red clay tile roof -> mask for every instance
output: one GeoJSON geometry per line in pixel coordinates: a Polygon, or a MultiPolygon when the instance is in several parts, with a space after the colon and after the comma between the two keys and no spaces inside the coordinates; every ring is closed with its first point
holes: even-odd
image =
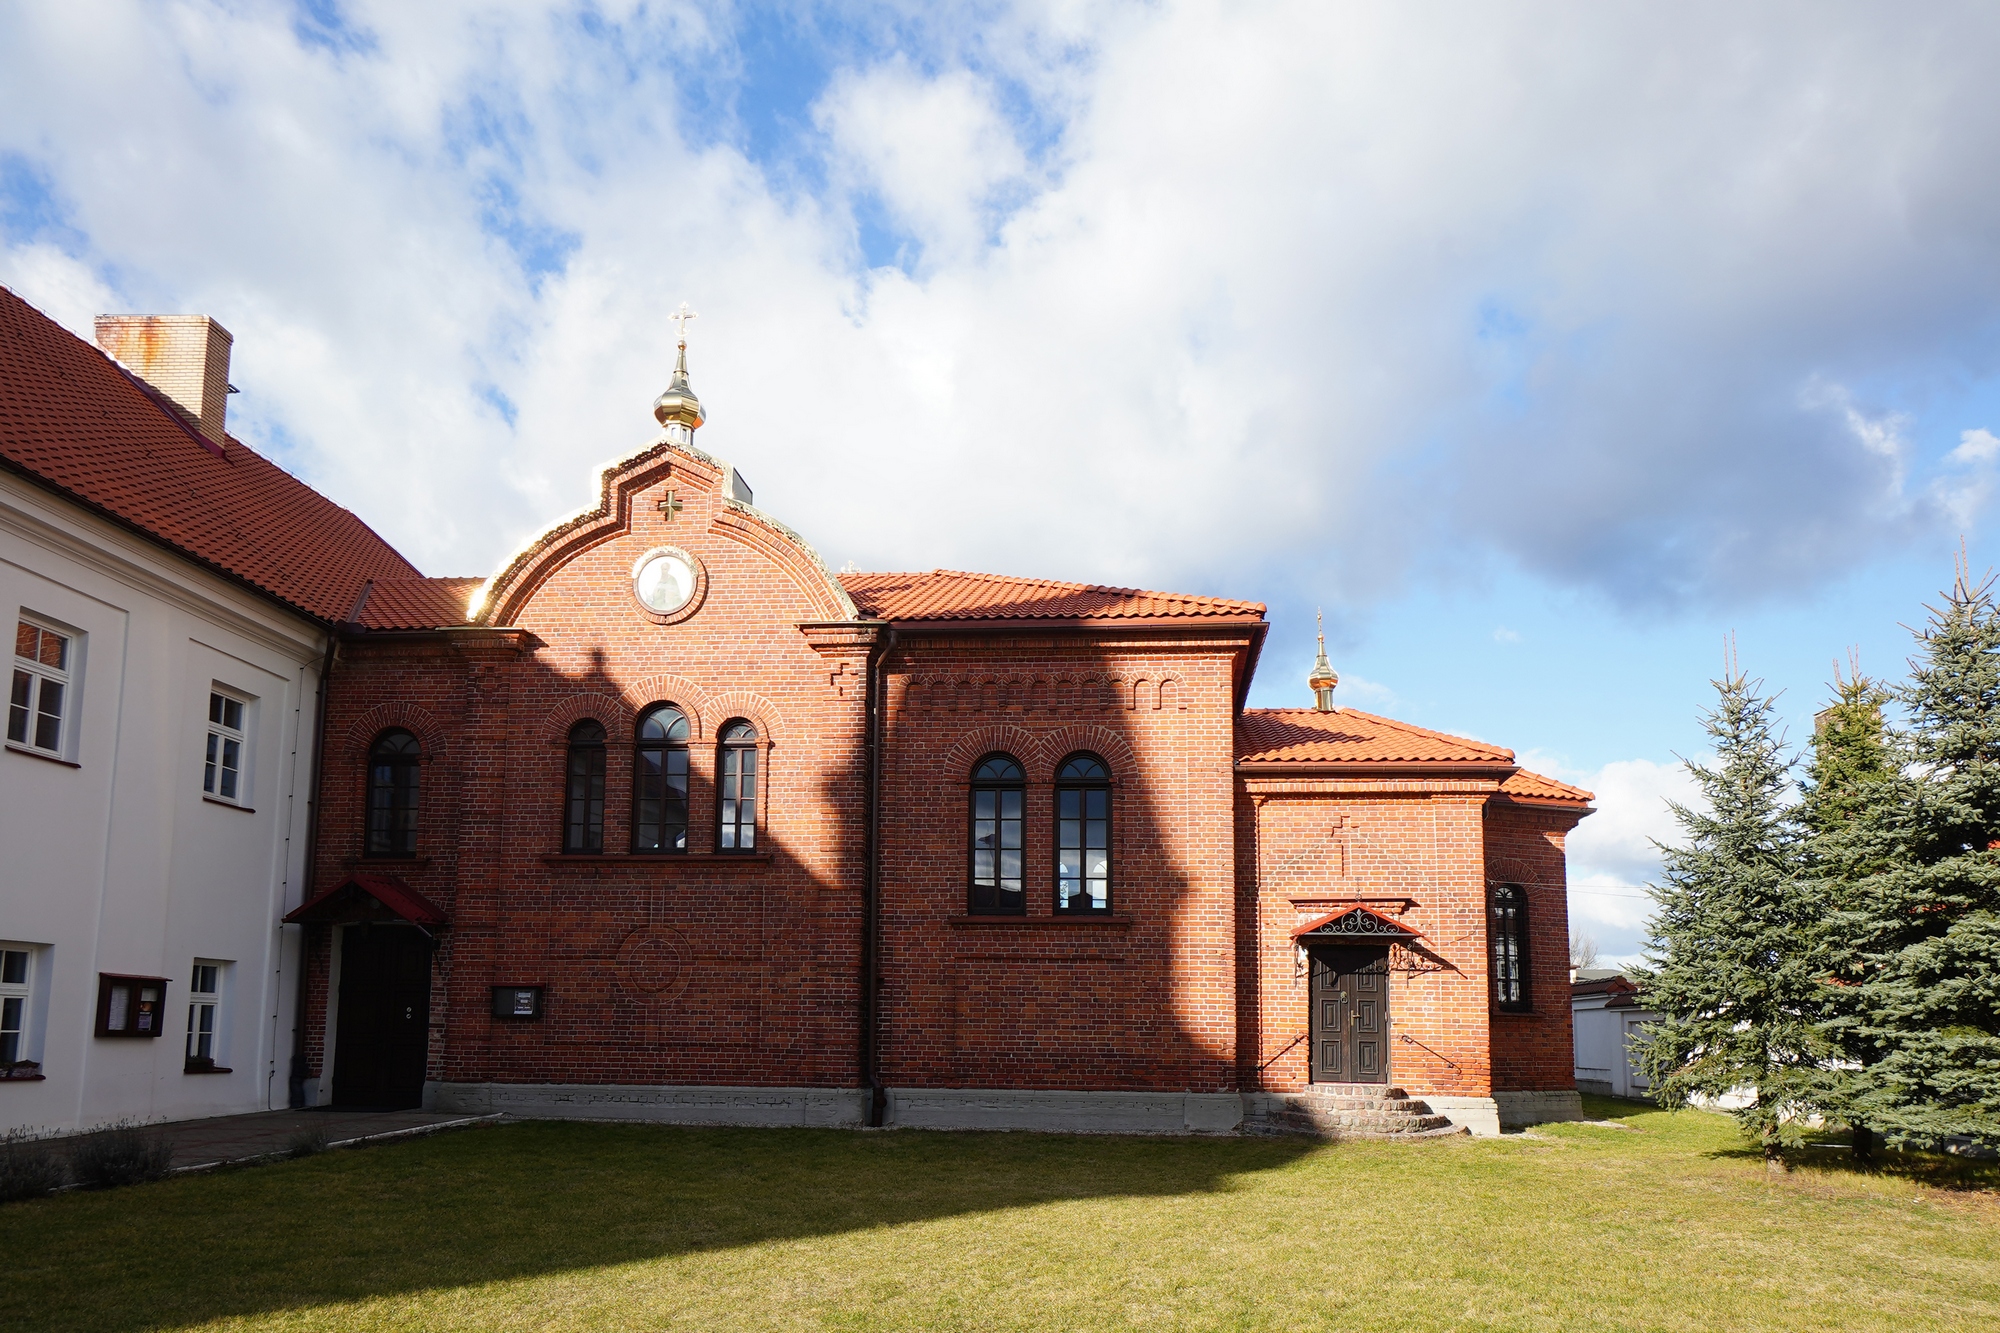
{"type": "Polygon", "coordinates": [[[924,572],[841,574],[841,581],[863,616],[897,621],[1019,619],[1111,619],[1167,617],[1223,617],[1261,620],[1266,608],[1261,603],[944,570],[924,572]]]}
{"type": "Polygon", "coordinates": [[[1586,804],[1595,798],[1593,793],[1523,769],[1518,771],[1501,784],[1500,790],[1503,794],[1521,799],[1558,801],[1586,804]]]}
{"type": "Polygon", "coordinates": [[[70,334],[6,288],[0,286],[0,463],[322,621],[345,619],[365,579],[418,577],[418,571],[361,520],[233,439],[220,452],[205,443],[174,408],[94,347],[70,334]]]}
{"type": "Polygon", "coordinates": [[[368,630],[418,630],[470,623],[467,609],[470,596],[485,580],[480,577],[448,577],[444,578],[392,578],[372,580],[367,586],[358,620],[368,630]]]}
{"type": "Polygon", "coordinates": [[[1513,751],[1346,708],[1326,714],[1312,709],[1245,709],[1237,731],[1237,758],[1239,762],[1424,762],[1506,764],[1513,762],[1513,751]]]}

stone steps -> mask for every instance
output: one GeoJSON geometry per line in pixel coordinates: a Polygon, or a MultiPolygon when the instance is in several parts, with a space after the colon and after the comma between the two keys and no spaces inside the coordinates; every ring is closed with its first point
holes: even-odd
{"type": "Polygon", "coordinates": [[[1244,1126],[1252,1132],[1311,1134],[1329,1138],[1410,1139],[1468,1134],[1464,1127],[1453,1125],[1448,1116],[1436,1114],[1426,1102],[1408,1096],[1404,1089],[1377,1085],[1325,1085],[1306,1092],[1277,1094],[1275,1104],[1244,1126]]]}

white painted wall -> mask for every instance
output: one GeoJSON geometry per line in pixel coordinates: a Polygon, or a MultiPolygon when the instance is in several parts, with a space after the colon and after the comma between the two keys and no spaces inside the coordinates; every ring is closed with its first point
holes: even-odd
{"type": "Polygon", "coordinates": [[[1660,1015],[1645,1009],[1607,1007],[1611,995],[1591,995],[1572,997],[1575,1056],[1575,1077],[1580,1090],[1627,1098],[1646,1098],[1650,1092],[1650,1084],[1631,1056],[1633,1040],[1642,1025],[1657,1020],[1660,1015]]]}
{"type": "Polygon", "coordinates": [[[286,1105],[300,932],[279,922],[298,903],[305,864],[318,677],[326,638],[315,624],[11,474],[0,474],[0,614],[11,664],[14,623],[22,609],[81,631],[81,671],[74,685],[67,765],[9,748],[0,751],[0,941],[37,944],[29,1053],[42,1061],[43,1082],[0,1080],[0,1128],[66,1131],[122,1118],[178,1120],[286,1105]],[[209,692],[216,683],[250,698],[245,810],[206,801],[202,786],[209,692]],[[166,977],[163,1034],[155,1040],[93,1036],[100,972],[166,977]],[[195,959],[226,960],[220,1075],[184,1073],[188,985],[195,959]]]}

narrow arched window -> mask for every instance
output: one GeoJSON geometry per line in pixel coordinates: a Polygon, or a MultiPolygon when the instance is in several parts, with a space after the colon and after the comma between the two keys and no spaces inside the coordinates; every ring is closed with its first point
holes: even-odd
{"type": "Polygon", "coordinates": [[[1023,854],[1024,774],[1019,764],[1009,756],[998,754],[983,759],[975,768],[972,778],[970,820],[970,879],[968,909],[971,915],[1025,915],[1023,854]]]}
{"type": "Polygon", "coordinates": [[[1529,1009],[1529,957],[1525,895],[1522,886],[1507,884],[1494,888],[1489,903],[1489,934],[1492,960],[1491,971],[1495,1005],[1501,1010],[1524,1011],[1529,1009]]]}
{"type": "Polygon", "coordinates": [[[583,720],[571,728],[568,739],[563,850],[567,853],[601,853],[603,849],[603,828],[605,803],[606,733],[602,725],[593,720],[583,720]]]}
{"type": "Polygon", "coordinates": [[[649,709],[640,719],[635,735],[633,782],[634,808],[631,844],[635,852],[686,852],[687,846],[689,724],[683,714],[672,705],[662,704],[649,709]]]}
{"type": "Polygon", "coordinates": [[[719,799],[717,849],[722,852],[748,852],[756,850],[756,834],[758,791],[758,736],[755,728],[750,722],[737,720],[722,727],[718,750],[719,799]]]}
{"type": "Polygon", "coordinates": [[[1058,769],[1055,797],[1057,817],[1056,880],[1056,911],[1109,911],[1111,887],[1110,816],[1110,777],[1107,766],[1095,755],[1084,753],[1070,756],[1058,769]]]}
{"type": "Polygon", "coordinates": [[[407,856],[415,854],[419,781],[420,747],[416,737],[407,730],[396,729],[381,734],[370,749],[367,809],[366,855],[380,857],[407,856]]]}

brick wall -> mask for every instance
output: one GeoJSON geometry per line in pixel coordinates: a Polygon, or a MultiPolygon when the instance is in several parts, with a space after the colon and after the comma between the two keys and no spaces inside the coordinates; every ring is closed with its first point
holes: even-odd
{"type": "Polygon", "coordinates": [[[897,1086],[1224,1091],[1235,1087],[1235,976],[1232,800],[1233,710],[1232,658],[1245,647],[1244,628],[1227,630],[907,637],[891,657],[882,900],[885,1082],[897,1086]],[[1111,911],[1106,919],[1055,913],[1053,779],[1064,759],[1079,750],[1105,759],[1113,778],[1111,911]],[[997,751],[1012,755],[1025,769],[1025,917],[968,919],[968,781],[980,757],[997,751]]]}
{"type": "MultiPolygon", "coordinates": [[[[452,915],[434,968],[431,1077],[454,1080],[853,1085],[857,1080],[857,965],[860,924],[864,633],[802,634],[800,623],[823,620],[828,594],[762,548],[784,539],[721,502],[717,470],[676,454],[631,476],[620,525],[537,570],[504,629],[357,636],[344,643],[328,689],[328,737],[317,873],[323,887],[350,869],[396,873],[452,915]],[[689,856],[670,860],[629,858],[632,737],[638,713],[662,700],[680,705],[691,723],[689,856]],[[367,748],[390,726],[409,727],[424,748],[416,857],[380,862],[362,858],[367,748]],[[762,740],[759,857],[715,856],[717,729],[735,717],[753,721],[762,740]],[[560,857],[565,740],[570,725],[590,716],[609,733],[604,857],[560,857]],[[671,625],[643,613],[629,591],[634,560],[661,544],[693,552],[706,568],[707,592],[698,613],[671,625]],[[547,986],[545,1019],[519,1024],[488,1017],[489,986],[509,983],[547,986]],[[670,486],[684,506],[669,519],[656,506],[670,486]]],[[[307,1033],[313,1074],[322,1069],[328,932],[316,931],[307,1033]]]]}
{"type": "MultiPolygon", "coordinates": [[[[722,501],[720,468],[664,447],[630,461],[609,479],[604,510],[554,530],[495,581],[488,627],[350,636],[330,677],[316,872],[322,888],[359,868],[396,874],[451,915],[434,961],[430,1077],[454,1081],[854,1086],[859,1080],[867,660],[881,627],[847,622],[843,596],[790,534],[722,501]],[[628,856],[633,725],[654,702],[677,703],[692,725],[689,856],[645,859],[628,856]],[[423,748],[417,854],[390,862],[362,857],[367,752],[388,727],[408,728],[423,748]],[[735,717],[758,727],[763,804],[757,857],[715,854],[717,732],[735,717]],[[560,856],[566,733],[586,717],[609,733],[604,856],[560,856]],[[635,562],[659,545],[693,553],[705,572],[697,611],[663,618],[640,609],[629,590],[635,562]],[[491,1019],[489,986],[542,984],[547,1012],[539,1023],[491,1019]]],[[[999,625],[993,633],[905,626],[886,649],[880,859],[880,1072],[891,1087],[1217,1090],[1297,1088],[1308,1081],[1305,982],[1290,931],[1339,904],[1363,899],[1423,934],[1392,952],[1390,1077],[1417,1093],[1570,1087],[1562,835],[1577,816],[1498,799],[1495,778],[1423,774],[1238,778],[1234,672],[1252,644],[1246,625],[999,625]],[[1025,918],[967,917],[969,776],[980,757],[1007,752],[1026,769],[1025,918]],[[1105,917],[1054,912],[1054,773],[1079,749],[1103,758],[1113,774],[1112,911],[1105,917]],[[1536,1013],[1494,1015],[1487,982],[1485,885],[1495,876],[1529,885],[1536,1013]]],[[[308,931],[308,1075],[323,1073],[332,932],[308,931]]]]}
{"type": "Polygon", "coordinates": [[[1568,965],[1568,935],[1564,838],[1579,816],[1575,810],[1549,809],[1500,800],[1486,808],[1486,875],[1491,884],[1519,884],[1526,890],[1529,957],[1529,1013],[1494,1013],[1492,1043],[1495,1086],[1511,1090],[1574,1090],[1574,1060],[1568,965]]]}

